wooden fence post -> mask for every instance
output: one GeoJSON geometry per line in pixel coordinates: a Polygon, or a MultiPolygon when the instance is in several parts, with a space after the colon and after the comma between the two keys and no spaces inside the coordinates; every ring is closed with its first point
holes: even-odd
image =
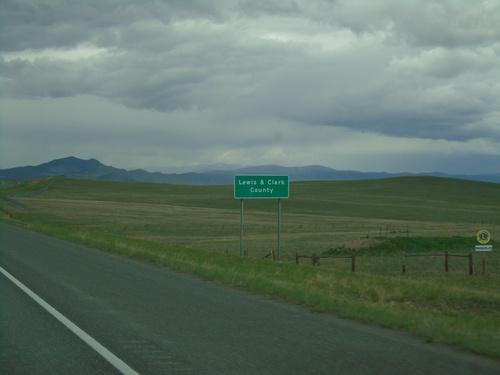
{"type": "Polygon", "coordinates": [[[448,252],[445,252],[445,272],[448,272],[449,268],[448,267],[448,252]]]}
{"type": "Polygon", "coordinates": [[[406,273],[406,266],[405,257],[405,253],[403,253],[402,262],[402,273],[406,273]]]}
{"type": "Polygon", "coordinates": [[[313,266],[317,266],[320,258],[315,254],[313,254],[312,257],[312,264],[313,266]]]}
{"type": "Polygon", "coordinates": [[[351,263],[352,269],[351,268],[352,272],[355,272],[355,256],[353,253],[352,258],[352,265],[351,263]]]}
{"type": "MultiPolygon", "coordinates": [[[[473,262],[472,253],[469,253],[469,275],[473,276],[473,262]]],[[[484,275],[484,271],[483,269],[483,273],[484,275]]]]}

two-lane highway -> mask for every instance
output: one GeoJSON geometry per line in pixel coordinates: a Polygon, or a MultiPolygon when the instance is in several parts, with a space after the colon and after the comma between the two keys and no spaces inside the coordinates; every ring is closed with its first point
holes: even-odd
{"type": "MultiPolygon", "coordinates": [[[[134,371],[141,374],[382,374],[499,374],[500,361],[458,351],[445,345],[430,344],[419,338],[338,318],[327,314],[315,314],[304,308],[245,293],[238,289],[214,284],[189,275],[185,275],[69,243],[0,223],[0,267],[134,371]]],[[[43,308],[4,275],[0,273],[0,373],[60,374],[73,373],[117,373],[121,371],[43,308]]]]}

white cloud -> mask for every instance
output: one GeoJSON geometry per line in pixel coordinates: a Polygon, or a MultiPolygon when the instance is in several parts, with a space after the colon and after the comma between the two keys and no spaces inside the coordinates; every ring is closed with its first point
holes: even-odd
{"type": "Polygon", "coordinates": [[[41,50],[32,50],[32,49],[21,51],[4,53],[3,56],[6,62],[10,62],[16,59],[33,63],[37,60],[49,60],[73,62],[101,56],[108,53],[108,50],[104,48],[100,48],[90,44],[84,43],[86,44],[79,45],[74,48],[68,49],[57,49],[49,48],[41,50]]]}
{"type": "Polygon", "coordinates": [[[396,57],[390,64],[401,74],[409,76],[420,75],[446,79],[458,77],[463,74],[470,74],[477,75],[478,73],[484,76],[485,72],[489,72],[493,71],[496,75],[500,73],[500,66],[498,62],[498,51],[500,51],[500,42],[488,47],[480,47],[476,49],[456,49],[450,50],[440,47],[421,51],[418,56],[410,56],[396,57]]]}

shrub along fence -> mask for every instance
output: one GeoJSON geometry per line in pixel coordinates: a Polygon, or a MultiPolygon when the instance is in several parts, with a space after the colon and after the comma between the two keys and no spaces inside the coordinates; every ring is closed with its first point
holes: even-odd
{"type": "Polygon", "coordinates": [[[469,275],[473,275],[473,265],[472,254],[470,253],[466,255],[451,254],[447,252],[443,253],[434,253],[412,254],[403,254],[402,259],[402,273],[406,273],[407,269],[406,268],[406,258],[411,257],[437,257],[444,256],[445,262],[444,261],[445,268],[445,272],[449,272],[449,257],[457,257],[468,258],[469,263],[468,267],[469,271],[469,275]]]}
{"type": "Polygon", "coordinates": [[[300,264],[299,263],[300,258],[304,258],[311,259],[312,261],[312,265],[314,266],[318,266],[320,265],[319,261],[321,260],[319,259],[351,259],[351,271],[355,273],[355,256],[354,254],[349,256],[319,256],[315,254],[311,255],[312,256],[304,255],[298,255],[298,253],[296,253],[296,264],[300,264]]]}

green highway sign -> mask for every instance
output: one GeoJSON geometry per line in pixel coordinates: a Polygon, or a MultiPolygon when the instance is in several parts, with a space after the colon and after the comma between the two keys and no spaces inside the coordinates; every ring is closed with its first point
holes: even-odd
{"type": "Polygon", "coordinates": [[[234,199],[264,199],[289,198],[289,176],[285,175],[271,176],[273,175],[234,175],[234,199]]]}

